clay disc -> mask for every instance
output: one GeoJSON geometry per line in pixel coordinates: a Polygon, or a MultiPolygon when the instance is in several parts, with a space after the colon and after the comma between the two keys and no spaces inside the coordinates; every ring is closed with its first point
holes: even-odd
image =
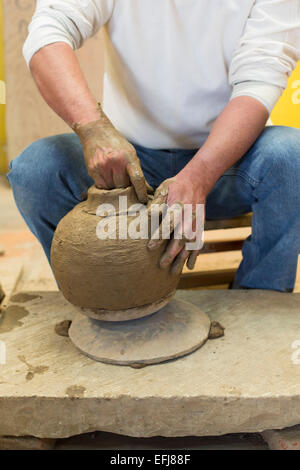
{"type": "Polygon", "coordinates": [[[194,351],[204,344],[208,337],[210,328],[210,318],[196,306],[188,302],[174,299],[162,309],[152,315],[139,319],[122,322],[104,322],[90,318],[77,312],[69,330],[69,336],[73,343],[85,354],[95,360],[107,363],[123,365],[140,365],[155,364],[183,356],[194,351]]]}
{"type": "Polygon", "coordinates": [[[131,320],[144,317],[158,311],[168,304],[172,298],[175,294],[176,290],[175,290],[164,298],[158,301],[151,304],[145,305],[141,307],[135,307],[127,309],[121,310],[111,310],[95,309],[83,308],[77,307],[80,312],[89,317],[97,320],[115,322],[119,322],[124,321],[131,320]]]}

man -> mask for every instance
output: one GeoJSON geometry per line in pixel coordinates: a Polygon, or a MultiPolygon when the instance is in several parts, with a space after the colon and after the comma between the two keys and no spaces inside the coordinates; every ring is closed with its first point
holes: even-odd
{"type": "MultiPolygon", "coordinates": [[[[32,144],[12,163],[9,177],[18,207],[31,230],[40,240],[48,257],[54,230],[60,219],[75,205],[94,182],[101,188],[125,187],[131,181],[141,202],[145,199],[146,189],[144,178],[156,189],[155,201],[165,200],[169,206],[176,202],[183,204],[205,204],[207,219],[230,218],[253,210],[252,235],[244,242],[243,259],[235,278],[234,288],[259,288],[290,292],[294,288],[300,242],[300,130],[284,127],[265,127],[269,114],[286,86],[287,79],[300,57],[300,1],[294,0],[38,0],[36,9],[23,50],[25,58],[42,95],[51,108],[74,129],[77,134],[67,134],[46,138],[32,144]],[[89,90],[73,51],[104,26],[106,55],[103,112],[89,90]],[[112,132],[114,136],[113,144],[109,136],[112,132]]],[[[179,240],[172,240],[161,260],[161,269],[180,270],[187,259],[190,269],[194,265],[197,252],[188,252],[179,240]]],[[[152,241],[149,248],[156,249],[158,242],[152,241]]]]}

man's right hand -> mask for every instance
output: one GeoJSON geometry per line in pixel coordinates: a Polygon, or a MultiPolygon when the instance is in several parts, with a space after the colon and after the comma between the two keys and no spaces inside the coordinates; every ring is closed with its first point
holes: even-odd
{"type": "Polygon", "coordinates": [[[130,181],[134,187],[138,198],[141,203],[147,203],[147,192],[146,181],[137,155],[135,149],[115,128],[103,112],[99,104],[99,119],[85,124],[76,123],[71,126],[79,137],[83,148],[85,161],[89,174],[94,180],[97,187],[104,189],[122,188],[130,185],[130,181]]]}
{"type": "Polygon", "coordinates": [[[48,105],[76,132],[80,139],[83,147],[85,162],[89,172],[97,187],[107,189],[126,187],[131,183],[134,187],[138,198],[141,203],[147,203],[146,182],[135,149],[114,127],[102,110],[91,93],[73,49],[67,43],[57,42],[43,47],[35,53],[30,62],[30,69],[41,93],[48,105]]]}

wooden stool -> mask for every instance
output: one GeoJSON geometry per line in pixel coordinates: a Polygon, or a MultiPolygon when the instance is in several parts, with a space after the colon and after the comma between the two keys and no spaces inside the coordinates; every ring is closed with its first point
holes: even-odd
{"type": "MultiPolygon", "coordinates": [[[[199,271],[196,266],[195,270],[183,272],[181,278],[178,289],[184,289],[223,284],[228,284],[233,281],[236,270],[235,268],[204,271],[199,271]]],[[[251,227],[252,217],[252,213],[249,213],[235,218],[218,220],[207,220],[205,223],[205,231],[224,229],[251,227]]],[[[232,238],[234,239],[223,241],[205,242],[204,246],[200,254],[215,253],[241,250],[244,240],[232,238]]]]}

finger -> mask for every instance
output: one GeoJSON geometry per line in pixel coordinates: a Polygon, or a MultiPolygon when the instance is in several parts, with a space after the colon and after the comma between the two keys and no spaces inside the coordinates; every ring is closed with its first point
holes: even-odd
{"type": "Polygon", "coordinates": [[[122,152],[111,148],[106,147],[102,149],[106,158],[106,164],[108,169],[110,169],[114,188],[127,188],[130,184],[129,179],[126,168],[126,162],[122,156],[122,152]]]}
{"type": "Polygon", "coordinates": [[[101,167],[99,162],[99,165],[98,163],[99,172],[101,172],[101,175],[105,180],[110,189],[114,189],[115,187],[114,181],[113,178],[113,163],[114,161],[110,155],[104,152],[104,156],[101,163],[101,167]]]}
{"type": "Polygon", "coordinates": [[[153,250],[157,249],[164,241],[161,237],[162,228],[161,223],[161,216],[163,215],[167,208],[166,204],[167,196],[162,194],[158,191],[159,187],[155,192],[153,200],[148,207],[148,213],[150,217],[151,223],[151,228],[153,232],[150,240],[148,244],[148,249],[153,250]]]}
{"type": "Polygon", "coordinates": [[[147,193],[150,194],[154,194],[154,189],[147,181],[146,179],[146,185],[147,193]]]}
{"type": "Polygon", "coordinates": [[[170,239],[173,232],[173,225],[172,214],[168,214],[168,208],[165,201],[166,197],[162,196],[156,198],[156,203],[151,205],[150,211],[151,221],[151,227],[153,231],[154,227],[155,229],[154,224],[158,225],[151,236],[151,240],[149,241],[148,246],[149,250],[154,250],[158,248],[163,244],[164,244],[165,240],[170,239]],[[160,219],[162,215],[162,220],[160,219]]]}
{"type": "Polygon", "coordinates": [[[158,216],[163,212],[163,209],[167,206],[165,206],[167,199],[167,195],[162,194],[160,190],[160,185],[156,190],[155,192],[152,200],[148,207],[148,209],[149,215],[158,216]]]}
{"type": "Polygon", "coordinates": [[[111,160],[112,176],[115,189],[116,188],[125,188],[129,186],[130,184],[129,177],[126,168],[126,162],[120,158],[119,153],[112,155],[111,160]]]}
{"type": "Polygon", "coordinates": [[[127,188],[130,184],[129,178],[126,172],[127,171],[122,170],[118,168],[114,168],[112,172],[112,175],[115,189],[116,188],[127,188]]]}
{"type": "Polygon", "coordinates": [[[89,173],[90,177],[91,176],[95,183],[95,186],[100,189],[103,189],[108,190],[109,188],[105,180],[101,175],[96,164],[94,158],[96,157],[94,157],[90,160],[89,169],[88,167],[89,173]]]}
{"type": "Polygon", "coordinates": [[[187,263],[187,268],[190,270],[194,269],[197,258],[200,252],[200,250],[195,250],[191,252],[190,252],[187,263]]]}
{"type": "Polygon", "coordinates": [[[104,179],[97,173],[90,172],[89,174],[93,179],[95,183],[95,186],[99,189],[103,189],[107,190],[110,189],[107,185],[104,179]]]}
{"type": "MultiPolygon", "coordinates": [[[[148,245],[149,250],[154,250],[158,248],[165,243],[165,240],[171,239],[171,235],[173,234],[174,238],[178,240],[182,240],[182,232],[181,228],[182,224],[182,204],[175,204],[171,207],[168,207],[165,203],[165,206],[157,206],[161,208],[160,212],[163,216],[162,220],[158,227],[152,235],[151,239],[148,245]]],[[[153,215],[151,212],[151,216],[153,215]]]]}
{"type": "MultiPolygon", "coordinates": [[[[162,183],[156,190],[152,201],[148,207],[148,212],[150,216],[151,220],[151,227],[155,223],[157,224],[159,220],[158,217],[163,216],[163,221],[168,212],[167,200],[168,196],[168,189],[170,184],[173,180],[173,178],[169,178],[162,183]]],[[[166,238],[170,238],[170,234],[173,232],[172,220],[169,221],[169,237],[163,237],[162,230],[163,232],[163,227],[166,227],[166,222],[168,223],[167,218],[164,223],[160,223],[156,229],[152,234],[150,242],[148,244],[148,250],[154,250],[161,246],[165,241],[166,238]]]]}
{"type": "Polygon", "coordinates": [[[98,168],[99,174],[101,171],[101,176],[105,181],[108,189],[113,189],[115,188],[113,179],[112,172],[111,168],[98,168]]]}
{"type": "Polygon", "coordinates": [[[135,189],[138,199],[141,203],[146,204],[148,201],[146,182],[142,169],[138,160],[135,162],[131,162],[127,163],[127,171],[131,182],[135,189]]]}
{"type": "Polygon", "coordinates": [[[185,245],[185,241],[172,239],[168,244],[165,252],[162,256],[160,260],[160,266],[163,270],[164,269],[168,268],[173,262],[177,255],[183,250],[185,245]]]}
{"type": "Polygon", "coordinates": [[[167,196],[163,195],[160,193],[155,192],[153,199],[150,204],[148,210],[156,213],[160,213],[162,211],[162,207],[160,207],[161,205],[166,204],[167,200],[167,196]]]}
{"type": "Polygon", "coordinates": [[[176,258],[172,265],[171,269],[171,273],[176,274],[180,274],[183,268],[186,261],[189,257],[189,253],[186,249],[182,249],[182,250],[176,258]]]}
{"type": "Polygon", "coordinates": [[[168,193],[168,188],[171,181],[172,183],[172,179],[167,179],[157,188],[154,194],[153,199],[150,206],[150,209],[152,205],[156,205],[165,204],[167,203],[168,193]]]}
{"type": "Polygon", "coordinates": [[[104,153],[102,149],[98,149],[90,160],[89,163],[89,171],[97,186],[99,182],[99,185],[105,189],[111,189],[114,187],[111,170],[108,165],[108,160],[104,153]]]}

